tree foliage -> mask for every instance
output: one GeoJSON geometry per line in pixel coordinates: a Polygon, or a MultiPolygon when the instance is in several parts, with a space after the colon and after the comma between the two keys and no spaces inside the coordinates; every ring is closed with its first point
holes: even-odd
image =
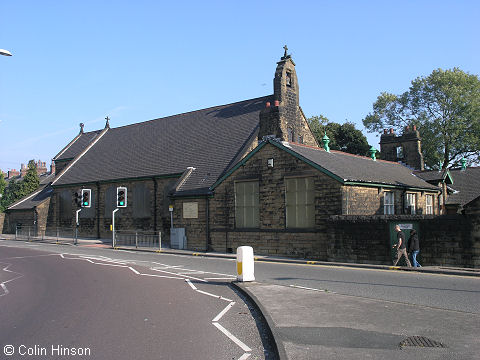
{"type": "Polygon", "coordinates": [[[342,124],[331,122],[325,116],[322,115],[318,116],[314,116],[308,119],[309,124],[313,134],[319,144],[322,144],[322,139],[326,131],[326,133],[330,140],[329,147],[333,150],[337,150],[353,154],[366,156],[370,147],[369,146],[366,138],[360,130],[356,129],[354,123],[348,122],[342,124]]]}
{"type": "MultiPolygon", "coordinates": [[[[22,180],[17,182],[15,179],[10,180],[7,187],[5,187],[3,192],[0,201],[0,211],[5,211],[11,204],[25,196],[28,195],[38,189],[39,185],[39,177],[36,169],[34,160],[30,160],[28,166],[27,172],[22,180]]],[[[0,179],[4,178],[3,177],[3,173],[0,177],[0,179]]],[[[1,189],[1,180],[0,181],[0,191],[1,189]]]]}
{"type": "Polygon", "coordinates": [[[480,80],[478,76],[466,73],[457,68],[448,70],[436,69],[428,77],[419,77],[412,81],[409,90],[399,96],[385,92],[381,93],[373,105],[373,112],[367,115],[363,121],[364,126],[371,132],[380,132],[385,128],[394,128],[400,131],[406,126],[414,124],[418,127],[422,140],[422,151],[426,166],[430,168],[447,167],[459,165],[461,158],[465,157],[469,163],[480,161],[480,80]]]}

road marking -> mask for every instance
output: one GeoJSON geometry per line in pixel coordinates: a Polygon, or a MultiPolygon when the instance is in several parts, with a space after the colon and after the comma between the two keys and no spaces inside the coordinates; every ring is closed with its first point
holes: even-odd
{"type": "Polygon", "coordinates": [[[217,322],[215,322],[212,324],[231,340],[240,347],[243,351],[247,352],[251,352],[252,350],[246,345],[232,334],[230,332],[217,322]]]}
{"type": "Polygon", "coordinates": [[[214,278],[203,278],[206,280],[227,280],[236,279],[236,277],[233,276],[231,277],[214,278]]]}
{"type": "Polygon", "coordinates": [[[211,321],[214,322],[218,322],[225,314],[227,312],[235,305],[235,302],[231,302],[211,321]]]}
{"type": "Polygon", "coordinates": [[[156,268],[150,268],[150,269],[155,271],[162,272],[173,275],[178,275],[183,277],[188,278],[199,281],[203,282],[207,282],[206,280],[186,275],[179,275],[178,273],[170,272],[164,270],[160,270],[156,268]]]}
{"type": "Polygon", "coordinates": [[[245,353],[237,360],[244,360],[251,356],[251,354],[249,353],[245,353]]]}
{"type": "Polygon", "coordinates": [[[139,272],[133,268],[131,267],[128,268],[133,272],[138,275],[139,274],[141,273],[139,272]]]}
{"type": "Polygon", "coordinates": [[[0,295],[0,296],[7,295],[9,292],[4,283],[2,283],[4,282],[0,283],[0,285],[4,291],[4,294],[0,295]]]}
{"type": "Polygon", "coordinates": [[[138,275],[145,276],[156,277],[160,278],[175,279],[184,280],[183,278],[179,277],[168,276],[153,274],[141,273],[138,275]]]}
{"type": "Polygon", "coordinates": [[[193,290],[197,290],[198,289],[194,286],[196,285],[193,285],[189,279],[185,279],[185,280],[193,290]]]}

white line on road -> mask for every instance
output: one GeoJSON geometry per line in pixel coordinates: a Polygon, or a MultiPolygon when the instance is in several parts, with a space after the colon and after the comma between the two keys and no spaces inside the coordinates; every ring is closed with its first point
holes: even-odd
{"type": "Polygon", "coordinates": [[[321,292],[326,292],[334,294],[336,294],[335,292],[322,289],[319,289],[306,287],[295,285],[289,285],[290,287],[302,289],[321,292]]]}
{"type": "Polygon", "coordinates": [[[196,285],[193,285],[189,279],[185,279],[185,280],[193,290],[197,290],[198,289],[194,286],[196,285]]]}
{"type": "Polygon", "coordinates": [[[225,313],[231,309],[231,307],[235,305],[235,302],[232,302],[226,306],[212,321],[213,322],[218,322],[225,314],[225,313]]]}
{"type": "Polygon", "coordinates": [[[138,275],[139,274],[141,273],[139,272],[133,268],[131,267],[128,268],[133,272],[138,275]]]}
{"type": "Polygon", "coordinates": [[[229,277],[215,278],[203,278],[206,280],[227,280],[236,279],[236,277],[231,276],[233,277],[229,277]]]}
{"type": "Polygon", "coordinates": [[[246,352],[251,352],[252,350],[246,345],[232,334],[226,329],[217,322],[215,322],[212,324],[223,333],[243,350],[246,352]]]}
{"type": "Polygon", "coordinates": [[[159,278],[174,279],[184,280],[184,278],[178,277],[168,276],[153,274],[140,273],[139,275],[144,276],[155,277],[159,278]]]}
{"type": "Polygon", "coordinates": [[[249,353],[245,353],[237,360],[244,360],[251,356],[251,354],[249,353]]]}

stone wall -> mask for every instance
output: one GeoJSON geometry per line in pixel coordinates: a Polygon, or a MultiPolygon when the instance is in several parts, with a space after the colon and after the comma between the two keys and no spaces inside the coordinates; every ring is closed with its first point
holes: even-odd
{"type": "Polygon", "coordinates": [[[419,262],[426,266],[480,267],[480,217],[476,216],[454,215],[449,215],[437,217],[429,217],[418,215],[402,215],[398,216],[332,216],[328,223],[328,241],[327,260],[332,261],[379,264],[392,265],[392,257],[390,237],[393,226],[397,223],[411,222],[417,224],[419,231],[420,249],[419,262]]]}
{"type": "Polygon", "coordinates": [[[325,220],[331,213],[340,214],[342,210],[342,192],[340,183],[287,153],[268,143],[216,188],[214,197],[209,200],[210,206],[210,237],[212,249],[216,251],[235,251],[236,247],[244,245],[252,245],[256,254],[277,255],[299,257],[325,258],[326,225],[325,220]],[[315,189],[315,227],[310,229],[288,229],[286,225],[285,192],[285,179],[291,177],[313,177],[315,189]],[[235,181],[255,180],[259,182],[259,229],[241,229],[236,226],[235,219],[235,181]],[[274,158],[274,167],[268,167],[267,160],[274,158]]]}
{"type": "MultiPolygon", "coordinates": [[[[385,191],[394,191],[395,213],[396,215],[405,214],[404,205],[405,190],[355,186],[345,186],[343,189],[343,193],[342,214],[347,215],[384,215],[384,195],[385,191]]],[[[438,193],[431,192],[409,191],[406,193],[414,193],[416,196],[416,214],[426,214],[426,195],[433,195],[433,207],[434,215],[439,215],[438,198],[438,193]]]]}
{"type": "Polygon", "coordinates": [[[112,212],[116,207],[116,187],[127,187],[127,207],[119,209],[115,215],[115,224],[116,230],[134,230],[151,232],[156,231],[162,231],[162,240],[168,242],[169,238],[170,218],[168,207],[171,202],[169,198],[169,193],[178,178],[159,178],[133,181],[87,184],[65,187],[55,188],[51,201],[51,210],[47,212],[48,216],[47,227],[73,228],[75,224],[75,215],[77,208],[73,195],[77,190],[82,188],[91,189],[92,193],[91,208],[83,208],[79,214],[79,236],[101,238],[111,238],[110,224],[112,226],[112,212]],[[135,195],[135,191],[142,192],[142,196],[135,195]],[[142,202],[141,206],[137,202],[142,202]],[[62,205],[62,196],[64,200],[62,205]]]}

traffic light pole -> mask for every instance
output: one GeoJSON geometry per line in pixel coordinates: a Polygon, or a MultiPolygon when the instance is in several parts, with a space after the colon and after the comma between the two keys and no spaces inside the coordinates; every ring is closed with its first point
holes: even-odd
{"type": "Polygon", "coordinates": [[[81,208],[76,211],[76,219],[75,234],[74,245],[77,245],[78,241],[78,235],[79,219],[79,213],[82,209],[81,208]]]}
{"type": "Polygon", "coordinates": [[[112,215],[112,246],[114,249],[116,244],[115,233],[115,213],[120,209],[116,208],[118,209],[113,210],[112,215]]]}

